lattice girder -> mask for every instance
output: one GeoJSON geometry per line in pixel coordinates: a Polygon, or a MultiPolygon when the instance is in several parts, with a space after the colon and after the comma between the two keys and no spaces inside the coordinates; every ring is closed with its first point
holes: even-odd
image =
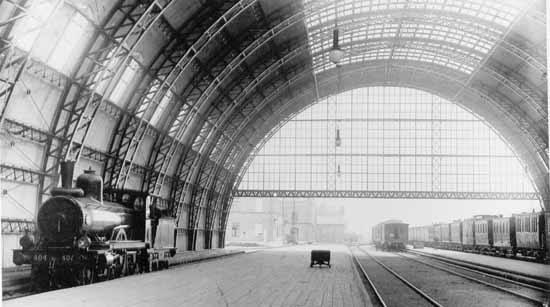
{"type": "MultiPolygon", "coordinates": [[[[496,118],[493,121],[497,122],[502,119],[499,118],[496,118]]],[[[515,138],[517,143],[518,140],[521,140],[521,138],[515,138]]],[[[535,169],[533,167],[529,167],[531,170],[532,171],[535,169]]],[[[531,172],[535,175],[535,177],[537,172],[533,172],[531,172]]],[[[513,129],[509,129],[507,130],[512,130],[513,132],[513,129]]],[[[528,159],[527,159],[527,161],[532,161],[528,159]]],[[[540,178],[544,176],[538,176],[540,178]]],[[[541,186],[542,185],[539,185],[539,189],[541,186]]],[[[526,160],[524,156],[524,161],[526,160]]],[[[438,83],[441,84],[441,82],[438,83]]],[[[502,128],[501,126],[500,128],[502,128]]],[[[509,137],[508,135],[507,137],[509,137]]]]}
{"type": "MultiPolygon", "coordinates": [[[[250,93],[252,88],[261,83],[265,77],[269,75],[272,71],[280,69],[280,67],[286,63],[287,58],[291,58],[307,50],[304,45],[302,48],[292,49],[293,51],[289,52],[285,57],[273,63],[273,65],[263,72],[260,72],[258,76],[246,88],[246,90],[236,97],[231,108],[223,113],[223,117],[217,120],[219,125],[213,129],[209,129],[209,134],[205,139],[210,141],[204,145],[200,151],[200,155],[193,163],[196,167],[201,168],[201,174],[202,174],[200,178],[209,178],[206,191],[212,191],[211,187],[216,177],[212,176],[215,168],[211,168],[211,171],[209,171],[202,169],[203,165],[209,156],[212,149],[215,144],[215,141],[219,140],[220,135],[222,131],[226,131],[225,127],[226,121],[232,115],[232,111],[242,103],[246,97],[246,94],[250,93]]],[[[210,197],[208,194],[205,194],[202,199],[203,202],[207,202],[210,197]]],[[[221,170],[221,167],[216,169],[221,170]]]]}
{"type": "Polygon", "coordinates": [[[184,25],[191,28],[186,31],[182,29],[174,30],[173,41],[160,50],[159,56],[155,57],[155,61],[161,62],[158,66],[157,73],[153,74],[156,79],[149,85],[148,90],[129,112],[134,117],[125,125],[120,125],[114,140],[119,140],[119,142],[111,145],[111,151],[116,151],[116,156],[122,155],[119,159],[113,160],[110,173],[113,180],[110,184],[115,186],[119,185],[124,186],[139,146],[144,137],[148,124],[142,120],[149,121],[153,115],[152,109],[158,106],[161,99],[169,92],[178,99],[176,106],[185,105],[184,99],[175,94],[173,88],[181,75],[189,63],[188,59],[191,55],[191,47],[199,47],[192,44],[197,43],[199,38],[207,31],[226,10],[224,6],[209,10],[209,5],[202,9],[198,10],[196,18],[197,22],[191,25],[184,25]],[[196,41],[190,41],[190,37],[194,37],[196,41]]]}

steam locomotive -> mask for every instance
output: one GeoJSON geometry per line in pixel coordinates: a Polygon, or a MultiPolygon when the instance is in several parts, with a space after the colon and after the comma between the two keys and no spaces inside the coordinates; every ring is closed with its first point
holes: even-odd
{"type": "Polygon", "coordinates": [[[87,170],[76,179],[76,187],[71,187],[75,162],[69,161],[61,163],[61,176],[62,186],[51,189],[51,197],[42,204],[37,214],[38,240],[28,233],[20,239],[21,249],[14,250],[13,257],[15,265],[30,264],[34,290],[41,290],[93,283],[98,280],[110,279],[139,272],[146,272],[167,267],[169,259],[175,255],[175,222],[168,204],[141,191],[115,189],[103,191],[103,179],[92,170],[87,170]]]}

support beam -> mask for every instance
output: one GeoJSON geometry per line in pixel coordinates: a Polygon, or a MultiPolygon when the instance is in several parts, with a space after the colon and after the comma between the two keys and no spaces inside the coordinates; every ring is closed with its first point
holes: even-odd
{"type": "Polygon", "coordinates": [[[0,179],[19,183],[30,184],[39,184],[40,180],[46,175],[38,171],[24,168],[11,165],[0,164],[0,179]]]}
{"type": "Polygon", "coordinates": [[[287,198],[358,198],[389,199],[483,199],[506,200],[539,200],[541,196],[536,193],[517,193],[495,192],[449,192],[443,191],[439,192],[421,191],[349,191],[303,190],[235,190],[231,196],[236,197],[287,198]]]}
{"type": "Polygon", "coordinates": [[[34,221],[22,219],[6,218],[1,218],[2,231],[2,235],[21,235],[28,231],[32,234],[36,231],[36,225],[34,221]]]}

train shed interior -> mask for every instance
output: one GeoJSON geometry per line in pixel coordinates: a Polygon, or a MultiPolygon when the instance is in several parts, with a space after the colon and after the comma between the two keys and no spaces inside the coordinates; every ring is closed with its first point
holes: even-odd
{"type": "Polygon", "coordinates": [[[14,267],[12,255],[25,231],[36,232],[39,208],[61,188],[64,164],[74,161],[74,173],[68,180],[70,188],[79,174],[91,169],[100,177],[109,201],[126,201],[117,191],[129,191],[132,200],[142,197],[165,216],[173,219],[174,247],[178,252],[224,248],[232,226],[228,223],[233,202],[243,198],[320,198],[478,200],[527,200],[537,202],[537,210],[550,211],[547,49],[547,3],[542,0],[271,0],[0,0],[0,174],[2,225],[2,267],[14,267]]]}

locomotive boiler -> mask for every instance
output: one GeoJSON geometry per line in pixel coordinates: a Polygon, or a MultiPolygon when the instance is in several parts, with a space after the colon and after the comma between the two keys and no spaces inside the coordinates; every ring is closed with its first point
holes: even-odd
{"type": "MultiPolygon", "coordinates": [[[[37,218],[37,225],[43,239],[49,246],[73,244],[84,244],[89,241],[97,241],[102,237],[110,237],[117,226],[126,225],[131,229],[137,227],[134,216],[139,215],[139,211],[133,208],[129,208],[117,203],[103,201],[103,189],[101,179],[93,170],[87,170],[77,178],[76,188],[65,187],[51,189],[52,197],[45,202],[39,210],[37,218]]],[[[120,238],[126,232],[121,230],[116,235],[120,238]]]]}
{"type": "Polygon", "coordinates": [[[147,193],[129,190],[115,190],[103,191],[103,179],[92,170],[87,170],[76,179],[76,187],[72,187],[72,181],[74,162],[64,162],[61,166],[61,176],[62,186],[51,189],[51,197],[42,204],[37,215],[37,222],[39,238],[36,243],[27,235],[21,239],[22,250],[14,250],[14,264],[32,264],[32,279],[37,290],[92,283],[96,280],[107,279],[168,266],[168,259],[175,254],[175,220],[168,214],[166,209],[151,200],[147,193]],[[164,243],[168,242],[169,246],[155,246],[155,241],[164,243]],[[170,229],[158,231],[159,224],[170,229]],[[169,238],[158,238],[167,233],[169,238]],[[103,200],[105,194],[110,200],[103,200]]]}

